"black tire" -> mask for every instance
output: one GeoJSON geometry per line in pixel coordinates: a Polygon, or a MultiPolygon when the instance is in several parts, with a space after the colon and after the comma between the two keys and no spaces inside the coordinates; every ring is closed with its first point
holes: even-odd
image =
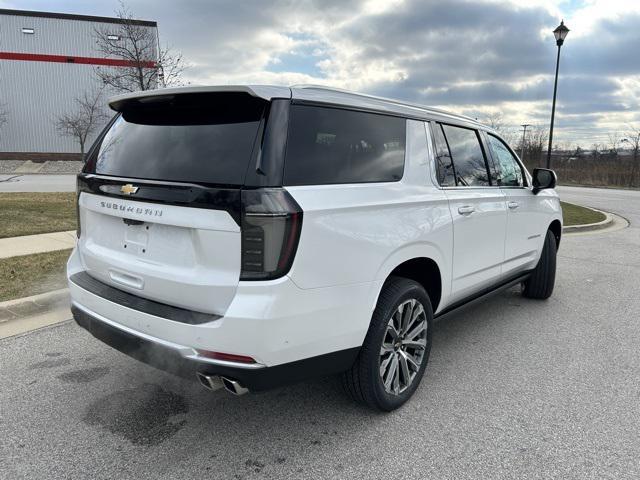
{"type": "Polygon", "coordinates": [[[557,246],[555,237],[552,231],[548,230],[546,234],[545,241],[541,257],[536,267],[529,278],[523,284],[523,288],[522,292],[525,297],[536,299],[547,299],[552,295],[554,288],[556,272],[556,264],[557,246]]]}
{"type": "MultiPolygon", "coordinates": [[[[418,387],[427,365],[431,346],[433,325],[433,315],[431,303],[426,291],[419,283],[405,278],[395,277],[390,277],[383,287],[376,307],[373,313],[370,326],[358,356],[353,366],[347,371],[342,374],[342,384],[347,393],[357,402],[381,411],[392,411],[404,404],[413,394],[418,387]],[[402,392],[396,393],[390,393],[386,391],[380,374],[381,362],[381,350],[384,341],[388,334],[388,323],[400,305],[412,298],[422,305],[426,322],[426,338],[422,337],[426,342],[418,370],[412,370],[415,375],[402,392]]],[[[396,368],[401,370],[401,365],[396,360],[396,368]]],[[[402,376],[406,382],[406,377],[403,371],[402,376]]],[[[400,359],[400,351],[395,358],[400,359]]]]}

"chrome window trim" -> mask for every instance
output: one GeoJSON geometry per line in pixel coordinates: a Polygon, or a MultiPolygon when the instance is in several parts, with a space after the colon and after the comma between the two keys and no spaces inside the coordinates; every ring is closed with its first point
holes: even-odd
{"type": "MultiPolygon", "coordinates": [[[[476,186],[441,186],[438,181],[437,174],[437,168],[436,161],[437,153],[435,149],[435,140],[433,130],[433,123],[441,123],[434,120],[424,121],[427,132],[428,142],[432,159],[430,163],[430,174],[433,185],[440,190],[462,190],[467,191],[477,189],[498,189],[505,188],[498,185],[476,186]]],[[[485,162],[488,162],[487,154],[484,150],[484,145],[481,144],[485,158],[485,162]]],[[[476,132],[481,136],[484,132],[483,130],[475,129],[476,132]]],[[[468,127],[460,127],[462,128],[473,129],[468,127]]],[[[521,187],[510,187],[513,188],[523,188],[521,187]]],[[[452,126],[457,126],[459,125],[452,124],[452,126]]]]}

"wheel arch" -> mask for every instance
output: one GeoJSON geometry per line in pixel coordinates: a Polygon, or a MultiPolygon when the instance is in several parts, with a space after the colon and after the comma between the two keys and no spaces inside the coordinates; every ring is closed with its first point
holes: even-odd
{"type": "Polygon", "coordinates": [[[442,296],[442,277],[440,269],[438,265],[433,259],[426,257],[417,257],[405,261],[395,267],[389,274],[385,280],[393,276],[406,278],[415,281],[423,286],[429,296],[432,306],[432,311],[435,312],[440,304],[442,296]]]}
{"type": "Polygon", "coordinates": [[[554,219],[550,224],[548,229],[553,233],[556,240],[556,245],[558,249],[560,244],[562,233],[562,227],[561,223],[558,219],[554,219]]]}
{"type": "Polygon", "coordinates": [[[375,309],[380,294],[385,283],[391,275],[400,276],[414,280],[421,284],[429,295],[434,313],[445,303],[450,293],[451,282],[450,273],[446,267],[450,259],[451,251],[443,251],[436,245],[428,243],[416,243],[404,247],[392,253],[382,264],[376,276],[376,281],[371,290],[370,305],[371,312],[375,309]]]}

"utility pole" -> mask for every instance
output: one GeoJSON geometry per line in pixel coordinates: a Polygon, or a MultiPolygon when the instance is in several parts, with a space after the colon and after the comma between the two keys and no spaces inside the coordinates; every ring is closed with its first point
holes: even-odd
{"type": "Polygon", "coordinates": [[[524,160],[525,143],[526,137],[526,133],[527,127],[531,126],[531,124],[524,124],[520,125],[523,127],[523,136],[522,140],[521,153],[520,157],[523,162],[524,160]]]}

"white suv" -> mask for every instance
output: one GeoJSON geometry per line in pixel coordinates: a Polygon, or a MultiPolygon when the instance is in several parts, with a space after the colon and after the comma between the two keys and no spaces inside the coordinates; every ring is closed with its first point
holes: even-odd
{"type": "Polygon", "coordinates": [[[531,177],[511,149],[496,133],[468,118],[409,104],[320,87],[225,86],[170,89],[129,94],[112,99],[109,106],[118,113],[97,140],[78,179],[79,240],[67,266],[73,313],[77,323],[114,348],[159,368],[198,380],[209,389],[224,387],[235,394],[257,391],[315,376],[341,373],[346,390],[358,401],[384,411],[401,406],[417,388],[428,362],[434,320],[493,291],[521,283],[525,297],[548,298],[554,287],[556,251],[561,238],[562,218],[553,171],[536,169],[531,177]]]}

